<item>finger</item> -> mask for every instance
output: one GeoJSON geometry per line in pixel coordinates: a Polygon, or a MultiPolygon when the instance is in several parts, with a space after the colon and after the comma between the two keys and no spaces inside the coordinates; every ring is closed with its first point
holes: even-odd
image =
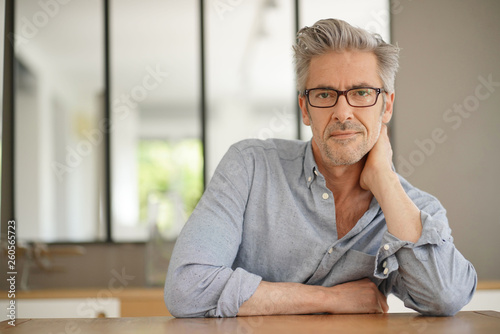
{"type": "Polygon", "coordinates": [[[388,138],[388,128],[386,124],[384,123],[382,123],[381,128],[381,134],[383,134],[387,136],[388,138]]]}
{"type": "Polygon", "coordinates": [[[389,307],[387,301],[387,297],[381,293],[381,297],[379,298],[381,309],[382,307],[383,313],[387,313],[389,311],[389,307]]]}

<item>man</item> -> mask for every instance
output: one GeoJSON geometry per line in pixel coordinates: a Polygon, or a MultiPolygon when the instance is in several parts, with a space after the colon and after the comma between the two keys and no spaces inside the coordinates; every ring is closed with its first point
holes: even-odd
{"type": "Polygon", "coordinates": [[[299,31],[297,43],[294,47],[300,106],[304,123],[312,128],[313,137],[310,142],[279,140],[245,140],[232,146],[222,160],[204,194],[177,241],[170,264],[165,285],[165,302],[171,313],[179,317],[225,317],[251,315],[327,313],[379,313],[388,311],[386,296],[393,292],[408,307],[427,315],[453,315],[469,302],[475,290],[477,277],[474,268],[455,248],[444,209],[436,198],[412,186],[395,172],[392,165],[392,152],[386,125],[392,117],[394,97],[394,79],[398,64],[398,49],[378,37],[339,20],[328,19],[299,31]]]}

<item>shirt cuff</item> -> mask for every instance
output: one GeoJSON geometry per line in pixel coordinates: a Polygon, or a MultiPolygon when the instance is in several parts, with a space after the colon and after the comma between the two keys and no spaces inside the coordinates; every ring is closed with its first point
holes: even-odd
{"type": "Polygon", "coordinates": [[[387,279],[390,273],[397,270],[399,266],[395,253],[400,249],[405,246],[412,243],[407,241],[403,241],[397,238],[389,232],[386,232],[382,240],[382,244],[377,253],[375,261],[376,267],[374,272],[374,276],[380,279],[387,279]]]}
{"type": "Polygon", "coordinates": [[[421,211],[421,219],[423,227],[422,233],[420,238],[414,245],[413,247],[417,247],[430,244],[440,246],[447,241],[453,241],[451,234],[451,230],[448,225],[439,220],[434,218],[425,212],[421,211]]]}
{"type": "Polygon", "coordinates": [[[220,296],[215,309],[209,310],[206,314],[207,317],[236,317],[237,314],[241,305],[253,295],[261,281],[262,277],[248,272],[240,268],[235,269],[225,286],[220,296]]]}
{"type": "Polygon", "coordinates": [[[434,218],[425,212],[421,211],[422,232],[419,240],[415,243],[407,241],[402,241],[387,231],[384,235],[381,246],[376,255],[374,276],[381,279],[385,279],[388,278],[389,274],[399,268],[399,264],[395,254],[402,248],[413,249],[415,253],[420,247],[427,245],[433,245],[440,246],[448,240],[452,240],[451,231],[447,224],[443,224],[440,220],[434,218]]]}

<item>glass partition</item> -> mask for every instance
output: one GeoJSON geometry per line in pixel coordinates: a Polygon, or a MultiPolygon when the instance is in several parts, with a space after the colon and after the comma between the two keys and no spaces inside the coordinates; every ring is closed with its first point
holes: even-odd
{"type": "Polygon", "coordinates": [[[295,30],[293,1],[283,0],[271,1],[233,1],[225,6],[216,6],[207,1],[206,23],[207,67],[207,153],[207,173],[210,177],[221,158],[231,144],[239,140],[252,137],[264,139],[272,137],[296,139],[296,99],[291,47],[294,40],[295,30]]]}
{"type": "Polygon", "coordinates": [[[74,0],[65,4],[55,1],[49,5],[40,1],[16,1],[16,26],[14,39],[16,56],[15,111],[15,176],[16,212],[20,238],[35,241],[92,241],[105,239],[102,217],[103,152],[102,129],[103,105],[103,6],[100,0],[74,0]]]}
{"type": "Polygon", "coordinates": [[[128,0],[116,0],[111,2],[111,85],[112,117],[115,121],[111,135],[112,197],[112,228],[114,241],[144,241],[159,235],[164,238],[174,240],[199,199],[203,190],[203,165],[201,136],[199,84],[200,72],[198,6],[197,1],[153,0],[142,1],[128,0]]]}

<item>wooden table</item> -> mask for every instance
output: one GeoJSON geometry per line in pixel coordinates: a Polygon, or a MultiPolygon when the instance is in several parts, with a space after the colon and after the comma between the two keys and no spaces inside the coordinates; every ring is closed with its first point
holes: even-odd
{"type": "Polygon", "coordinates": [[[176,333],[201,333],[205,334],[218,333],[254,334],[263,333],[275,334],[280,333],[343,333],[381,333],[386,334],[397,333],[401,334],[422,333],[428,334],[439,333],[451,333],[455,334],[468,333],[500,333],[500,312],[490,311],[472,311],[470,312],[460,312],[453,317],[426,317],[413,313],[406,313],[402,314],[394,313],[374,315],[318,315],[242,317],[221,319],[217,318],[197,318],[181,319],[170,317],[110,318],[82,319],[17,319],[15,328],[11,326],[5,321],[0,324],[0,332],[7,334],[19,334],[24,333],[35,334],[53,334],[118,333],[122,334],[131,333],[157,334],[176,333]]]}

